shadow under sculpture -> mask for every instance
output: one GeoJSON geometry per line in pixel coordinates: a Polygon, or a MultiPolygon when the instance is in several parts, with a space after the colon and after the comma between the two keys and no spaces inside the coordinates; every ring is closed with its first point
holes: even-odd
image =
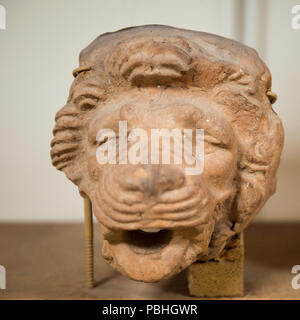
{"type": "Polygon", "coordinates": [[[271,73],[254,50],[238,42],[210,34],[156,25],[130,28],[101,35],[80,53],[79,66],[74,73],[75,78],[66,105],[57,113],[51,152],[52,163],[77,185],[81,195],[91,200],[94,214],[100,223],[103,239],[102,254],[107,263],[127,277],[138,281],[155,282],[168,278],[197,261],[207,261],[218,258],[257,214],[276,187],[276,175],[283,143],[283,129],[280,120],[270,104],[274,102],[274,95],[271,91],[271,73]],[[204,171],[197,175],[187,175],[185,170],[186,164],[142,164],[98,163],[96,155],[98,147],[108,142],[97,138],[99,130],[108,128],[118,133],[119,121],[126,121],[128,131],[139,127],[150,133],[151,129],[204,129],[204,171]]]}

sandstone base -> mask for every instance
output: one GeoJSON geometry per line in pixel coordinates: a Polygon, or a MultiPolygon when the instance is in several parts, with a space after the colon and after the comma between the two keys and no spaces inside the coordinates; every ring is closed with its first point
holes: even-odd
{"type": "Polygon", "coordinates": [[[244,271],[244,251],[243,234],[241,234],[232,242],[228,248],[226,248],[219,258],[206,262],[197,262],[191,265],[188,269],[188,277],[189,293],[194,296],[201,297],[224,297],[243,296],[244,290],[244,283],[243,279],[244,271]]]}

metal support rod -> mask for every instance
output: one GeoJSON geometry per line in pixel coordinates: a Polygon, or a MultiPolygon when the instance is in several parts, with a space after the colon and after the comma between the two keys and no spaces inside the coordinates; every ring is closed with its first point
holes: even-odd
{"type": "Polygon", "coordinates": [[[87,284],[88,288],[90,288],[94,287],[94,267],[93,246],[93,224],[92,207],[91,202],[89,198],[84,198],[84,213],[85,235],[85,249],[86,257],[87,279],[87,284]]]}

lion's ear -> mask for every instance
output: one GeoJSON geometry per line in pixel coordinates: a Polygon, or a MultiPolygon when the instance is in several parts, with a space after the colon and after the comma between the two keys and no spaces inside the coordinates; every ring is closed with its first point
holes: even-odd
{"type": "Polygon", "coordinates": [[[63,171],[70,180],[77,185],[79,185],[81,178],[81,173],[77,162],[80,151],[80,143],[82,138],[80,132],[82,124],[79,118],[79,114],[76,108],[71,104],[67,104],[57,113],[55,118],[56,122],[53,132],[54,137],[51,143],[51,152],[52,164],[59,170],[63,171]]]}

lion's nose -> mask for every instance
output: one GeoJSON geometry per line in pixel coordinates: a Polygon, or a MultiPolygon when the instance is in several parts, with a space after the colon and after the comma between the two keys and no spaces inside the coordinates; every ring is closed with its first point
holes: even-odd
{"type": "Polygon", "coordinates": [[[159,195],[166,191],[175,189],[179,188],[183,186],[185,182],[185,177],[183,171],[179,168],[174,166],[168,165],[146,165],[142,166],[136,166],[129,168],[119,177],[120,185],[125,191],[141,191],[148,195],[153,196],[159,195]]]}
{"type": "Polygon", "coordinates": [[[159,167],[158,174],[154,182],[156,190],[158,190],[160,194],[166,191],[177,189],[183,186],[185,181],[185,176],[182,170],[174,166],[163,165],[159,167]]]}

